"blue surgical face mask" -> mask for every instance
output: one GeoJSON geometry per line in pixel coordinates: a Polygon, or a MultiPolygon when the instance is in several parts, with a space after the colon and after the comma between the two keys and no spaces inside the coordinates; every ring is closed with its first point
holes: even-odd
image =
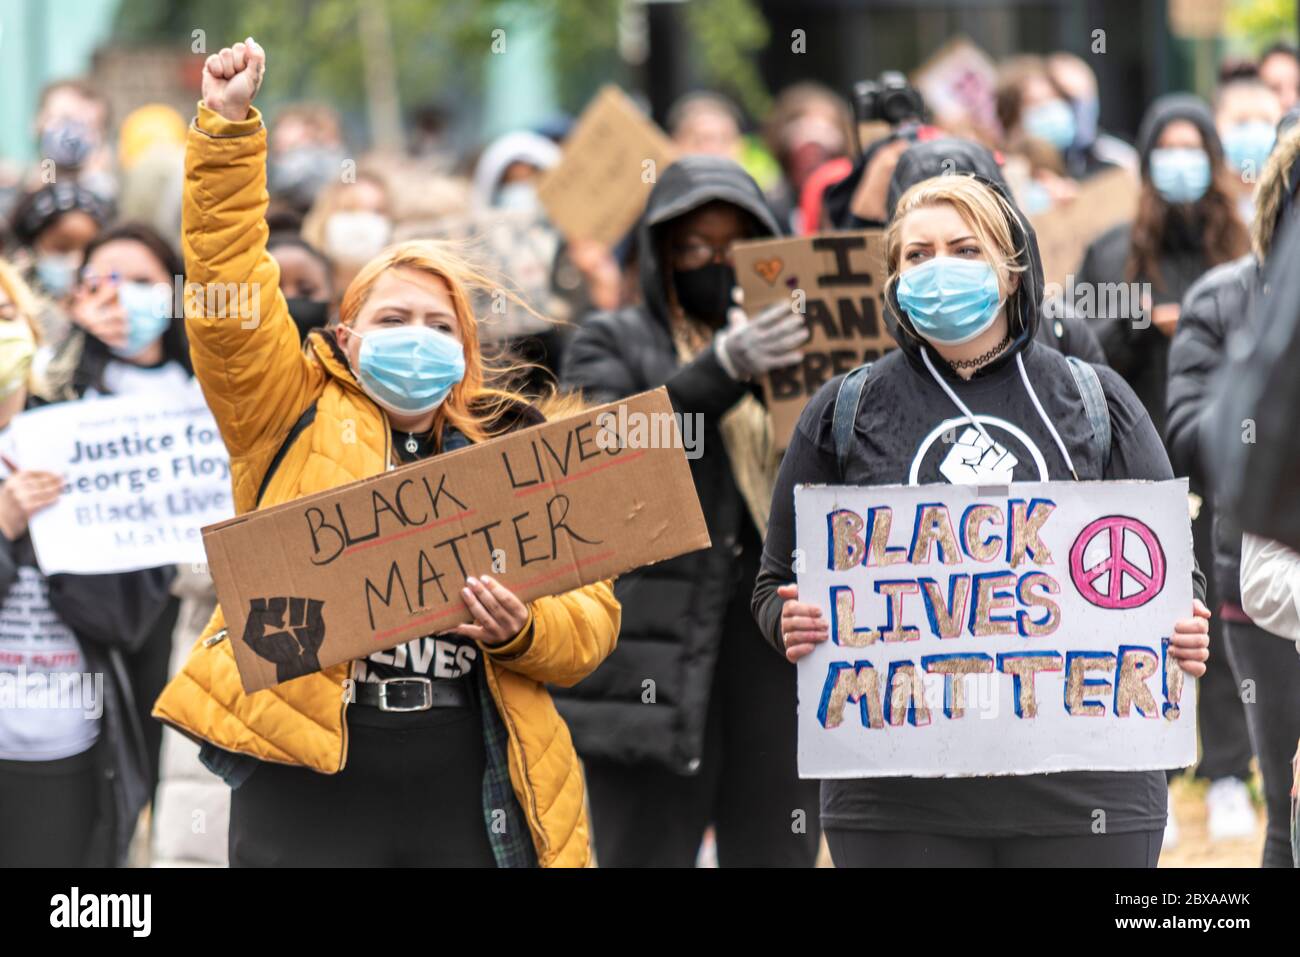
{"type": "Polygon", "coordinates": [[[540,207],[540,203],[535,185],[527,182],[514,182],[502,186],[497,190],[493,205],[498,208],[522,212],[535,213],[540,207]]]}
{"type": "Polygon", "coordinates": [[[164,283],[123,282],[118,289],[119,300],[126,314],[127,324],[127,340],[123,346],[113,348],[114,352],[123,358],[134,358],[163,335],[172,322],[172,289],[164,283]]]}
{"type": "Polygon", "coordinates": [[[42,254],[35,261],[35,275],[41,287],[52,297],[61,298],[69,292],[74,283],[80,259],[78,254],[42,254]]]}
{"type": "Polygon", "coordinates": [[[977,337],[991,326],[997,316],[1001,303],[997,275],[986,260],[966,260],[953,257],[936,257],[902,273],[897,282],[896,296],[900,307],[904,309],[916,331],[930,341],[950,345],[965,343],[977,337]]]}
{"type": "Polygon", "coordinates": [[[362,340],[356,373],[362,388],[378,404],[392,412],[403,415],[417,415],[427,413],[438,407],[466,373],[463,346],[450,336],[425,326],[405,325],[398,327],[377,329],[363,335],[351,332],[362,340]]]}
{"type": "Polygon", "coordinates": [[[1276,138],[1274,126],[1264,121],[1250,121],[1232,126],[1223,133],[1223,143],[1226,157],[1234,169],[1240,173],[1249,174],[1258,179],[1276,138]]]}
{"type": "Polygon", "coordinates": [[[1196,148],[1158,148],[1151,151],[1149,159],[1150,178],[1154,186],[1164,199],[1171,203],[1195,203],[1208,191],[1211,180],[1211,168],[1208,156],[1204,150],[1196,148]]]}
{"type": "Polygon", "coordinates": [[[1075,140],[1076,146],[1085,147],[1094,143],[1097,138],[1100,106],[1098,98],[1090,97],[1073,102],[1077,129],[1075,140]]]}
{"type": "Polygon", "coordinates": [[[51,123],[40,134],[40,150],[43,158],[52,159],[57,167],[79,168],[90,156],[98,145],[96,134],[84,124],[75,120],[59,120],[51,123]]]}
{"type": "Polygon", "coordinates": [[[1055,99],[1035,106],[1026,112],[1023,123],[1025,131],[1032,136],[1046,141],[1059,151],[1063,151],[1073,144],[1077,130],[1074,112],[1066,102],[1060,99],[1055,99]]]}
{"type": "Polygon", "coordinates": [[[1023,212],[1032,216],[1045,212],[1050,209],[1053,203],[1051,194],[1046,187],[1037,181],[1029,180],[1022,188],[1017,196],[1018,202],[1023,212]]]}

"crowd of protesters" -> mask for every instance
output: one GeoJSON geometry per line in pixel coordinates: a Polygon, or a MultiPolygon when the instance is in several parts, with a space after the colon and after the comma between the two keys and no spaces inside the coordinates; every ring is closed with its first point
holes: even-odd
{"type": "Polygon", "coordinates": [[[207,58],[195,116],[151,104],[118,119],[88,82],[59,80],[42,92],[35,125],[41,162],[0,192],[0,429],[28,408],[130,394],[172,403],[198,380],[227,445],[237,512],[282,503],[596,404],[665,385],[674,408],[704,422],[703,454],[690,463],[711,547],[557,596],[523,602],[490,575],[470,579],[463,596],[475,622],[254,694],[243,692],[210,578],[191,565],[103,575],[43,574],[26,525],[60,497],[61,478],[0,455],[0,668],[107,674],[103,715],[0,707],[0,865],[694,865],[813,866],[823,833],[837,866],[1152,866],[1178,836],[1164,772],[1080,772],[958,779],[800,780],[796,768],[795,662],[828,636],[824,617],[793,585],[795,484],[878,485],[954,481],[917,449],[940,420],[994,415],[1020,429],[1047,473],[1016,465],[1015,480],[1191,479],[1195,604],[1169,625],[1174,658],[1199,681],[1199,762],[1211,840],[1251,838],[1259,825],[1250,782],[1262,781],[1266,866],[1293,866],[1292,817],[1300,728],[1300,543],[1239,517],[1244,465],[1228,476],[1211,438],[1226,414],[1216,401],[1233,354],[1264,333],[1263,295],[1300,179],[1300,55],[1284,44],[1225,66],[1211,102],[1179,92],[1152,101],[1131,144],[1106,129],[1089,61],[1067,52],[1004,61],[985,123],[946,123],[920,109],[866,141],[847,98],[811,81],[780,91],[768,116],[751,118],[723,93],[692,91],[664,119],[681,157],[659,175],[637,225],[615,246],[566,237],[548,220],[537,186],[561,160],[569,122],[510,132],[464,158],[425,136],[404,156],[354,154],[329,106],[301,102],[262,115],[254,98],[276,55],[248,39],[207,58]],[[747,311],[737,295],[732,246],[740,240],[866,228],[885,231],[890,327],[900,347],[858,374],[832,379],[811,400],[784,455],[776,448],[758,379],[798,360],[809,330],[790,306],[747,311]],[[1136,282],[1147,293],[1121,312],[1079,312],[1049,296],[1031,217],[1069,208],[1088,180],[1121,169],[1137,181],[1134,215],[1094,239],[1074,271],[1075,286],[1136,282]],[[246,329],[181,302],[176,281],[256,284],[262,321],[246,329]],[[331,437],[347,417],[363,440],[341,448],[331,437]],[[844,388],[858,401],[845,424],[836,418],[844,388]],[[1092,831],[1093,809],[1108,809],[1106,834],[1092,831]],[[336,707],[347,681],[359,689],[345,709],[336,707]]]}

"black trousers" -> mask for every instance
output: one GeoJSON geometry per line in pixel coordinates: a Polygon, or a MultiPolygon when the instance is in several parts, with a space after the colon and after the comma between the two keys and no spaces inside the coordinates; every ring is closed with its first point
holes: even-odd
{"type": "Polygon", "coordinates": [[[1160,830],[1084,836],[994,838],[972,838],[930,834],[839,829],[828,828],[825,835],[835,867],[958,867],[981,868],[1008,867],[1068,867],[1153,868],[1157,866],[1163,834],[1160,830]]]}
{"type": "MultiPolygon", "coordinates": [[[[819,783],[798,778],[796,767],[796,670],[764,641],[749,610],[753,576],[743,580],[728,610],[710,697],[701,767],[695,776],[683,776],[661,767],[591,760],[585,763],[597,864],[603,867],[693,867],[703,834],[709,823],[715,827],[719,866],[813,867],[819,843],[819,783]]],[[[750,563],[741,561],[742,574],[754,569],[750,563]]]]}
{"type": "Polygon", "coordinates": [[[97,785],[93,747],[82,754],[54,761],[0,761],[0,867],[53,867],[70,868],[88,866],[87,853],[97,809],[97,785]]]}
{"type": "Polygon", "coordinates": [[[1220,590],[1214,576],[1211,521],[1213,502],[1206,496],[1197,518],[1193,523],[1194,550],[1199,564],[1207,579],[1207,607],[1216,612],[1210,623],[1210,658],[1206,673],[1198,682],[1197,722],[1202,754],[1193,775],[1198,778],[1211,781],[1226,777],[1249,778],[1252,746],[1238,681],[1225,647],[1223,635],[1225,623],[1218,614],[1220,590]]]}
{"type": "Polygon", "coordinates": [[[231,867],[284,866],[293,867],[496,866],[487,831],[482,792],[486,757],[478,708],[440,709],[409,713],[386,713],[354,704],[348,711],[349,748],[345,770],[329,776],[305,768],[263,763],[232,793],[229,832],[229,858],[231,867]]]}
{"type": "Polygon", "coordinates": [[[1290,837],[1290,791],[1293,780],[1291,762],[1300,741],[1300,659],[1294,642],[1280,638],[1248,623],[1225,622],[1228,652],[1240,681],[1249,682],[1245,712],[1262,774],[1267,813],[1267,835],[1263,858],[1264,867],[1293,867],[1290,837]]]}
{"type": "Polygon", "coordinates": [[[179,613],[179,600],[173,597],[142,647],[125,659],[133,696],[133,703],[143,736],[148,766],[148,791],[151,802],[158,783],[163,723],[152,717],[152,709],[167,682],[172,644],[172,636],[179,613]]]}

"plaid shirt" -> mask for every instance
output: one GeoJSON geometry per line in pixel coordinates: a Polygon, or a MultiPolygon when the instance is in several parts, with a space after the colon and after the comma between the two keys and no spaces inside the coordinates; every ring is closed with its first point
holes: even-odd
{"type": "Polygon", "coordinates": [[[508,732],[496,708],[486,683],[486,667],[476,669],[478,674],[477,687],[485,741],[486,763],[482,794],[483,811],[490,843],[499,868],[518,867],[537,867],[537,859],[529,827],[512,787],[508,766],[508,732]]]}

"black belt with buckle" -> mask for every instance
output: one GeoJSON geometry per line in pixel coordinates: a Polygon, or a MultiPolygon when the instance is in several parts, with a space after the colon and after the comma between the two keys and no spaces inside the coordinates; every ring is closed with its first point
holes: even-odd
{"type": "Polygon", "coordinates": [[[353,703],[389,712],[404,712],[421,711],[436,707],[451,708],[469,707],[471,703],[469,692],[463,680],[434,680],[420,677],[383,679],[378,681],[360,681],[355,683],[353,703]]]}

